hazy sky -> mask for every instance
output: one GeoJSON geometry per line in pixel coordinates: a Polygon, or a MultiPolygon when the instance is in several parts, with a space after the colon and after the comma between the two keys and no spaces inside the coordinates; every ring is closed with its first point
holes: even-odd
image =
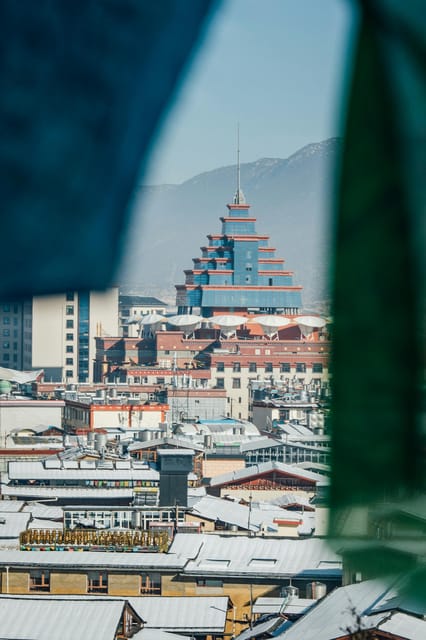
{"type": "Polygon", "coordinates": [[[249,162],[264,157],[286,157],[304,145],[340,134],[337,106],[342,93],[342,79],[355,22],[353,6],[350,0],[223,0],[221,8],[214,17],[199,53],[191,65],[174,105],[166,119],[152,156],[150,170],[144,180],[145,184],[179,183],[199,173],[235,162],[236,132],[238,121],[240,125],[241,162],[249,162]]]}

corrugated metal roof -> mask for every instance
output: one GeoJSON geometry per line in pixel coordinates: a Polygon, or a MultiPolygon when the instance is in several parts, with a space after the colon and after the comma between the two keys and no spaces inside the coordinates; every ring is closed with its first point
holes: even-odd
{"type": "Polygon", "coordinates": [[[145,623],[145,628],[155,628],[179,632],[208,633],[223,633],[228,609],[229,597],[181,597],[151,596],[145,597],[129,598],[129,602],[145,623]]]}
{"type": "MultiPolygon", "coordinates": [[[[326,541],[317,538],[305,539],[259,538],[250,538],[243,536],[227,536],[199,534],[196,539],[202,539],[200,549],[194,560],[190,560],[183,571],[196,575],[260,575],[289,577],[303,572],[308,576],[314,576],[319,579],[323,576],[332,576],[339,577],[341,573],[341,559],[330,547],[326,541]]],[[[194,540],[194,534],[178,534],[170,549],[175,554],[177,550],[185,548],[185,537],[190,539],[187,544],[194,540]]]]}
{"type": "Polygon", "coordinates": [[[2,484],[1,491],[3,495],[42,499],[45,498],[79,498],[83,499],[92,498],[96,499],[105,498],[131,498],[133,495],[133,490],[131,487],[127,488],[108,488],[86,487],[50,487],[33,485],[21,486],[11,486],[2,484]]]}
{"type": "Polygon", "coordinates": [[[219,486],[231,482],[243,480],[255,476],[273,471],[277,471],[284,474],[288,474],[306,480],[323,483],[327,479],[322,475],[307,471],[295,466],[274,461],[270,461],[263,463],[254,465],[238,470],[233,471],[228,473],[213,477],[210,482],[210,486],[219,486]]]}
{"type": "Polygon", "coordinates": [[[188,559],[184,556],[179,557],[174,554],[154,553],[122,553],[81,551],[77,553],[62,551],[0,551],[0,566],[12,565],[21,566],[45,566],[88,567],[113,568],[120,567],[131,569],[139,569],[151,567],[155,568],[174,569],[182,568],[188,559]]]}
{"type": "MultiPolygon", "coordinates": [[[[375,603],[380,602],[390,597],[398,596],[398,582],[391,586],[383,580],[372,580],[336,589],[293,625],[293,627],[279,637],[285,640],[330,640],[347,634],[347,630],[355,630],[357,625],[356,615],[361,616],[361,627],[367,629],[378,628],[409,640],[424,640],[426,636],[426,621],[402,612],[384,611],[378,614],[375,610],[375,603]]],[[[399,607],[410,610],[410,598],[400,598],[399,607]]]]}
{"type": "Polygon", "coordinates": [[[46,468],[41,461],[32,461],[30,462],[10,462],[8,466],[8,475],[10,480],[18,479],[25,480],[47,479],[71,480],[111,480],[118,481],[142,479],[147,480],[159,480],[159,475],[158,471],[148,468],[119,469],[85,468],[84,469],[74,468],[59,469],[55,468],[46,468]]]}
{"type": "Polygon", "coordinates": [[[104,601],[85,599],[72,600],[72,596],[65,599],[52,599],[45,595],[37,598],[27,597],[13,597],[0,595],[0,634],[2,638],[41,640],[57,638],[64,640],[74,640],[81,637],[83,629],[85,637],[91,640],[114,640],[117,628],[125,606],[125,600],[104,601]]]}

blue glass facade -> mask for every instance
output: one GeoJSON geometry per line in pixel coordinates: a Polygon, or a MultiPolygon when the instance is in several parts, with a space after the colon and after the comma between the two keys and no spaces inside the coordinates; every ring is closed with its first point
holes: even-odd
{"type": "Polygon", "coordinates": [[[232,311],[258,310],[259,312],[297,314],[302,305],[301,296],[301,287],[294,286],[292,273],[283,269],[284,260],[275,257],[275,250],[269,248],[269,236],[257,235],[255,227],[256,218],[249,216],[249,205],[237,198],[233,204],[228,205],[228,215],[221,218],[223,232],[219,235],[208,235],[209,245],[201,248],[202,258],[194,258],[194,270],[185,270],[186,280],[184,285],[176,285],[178,313],[187,313],[199,308],[202,316],[207,317],[213,314],[215,310],[232,311]]]}
{"type": "Polygon", "coordinates": [[[79,382],[86,382],[89,377],[89,326],[90,304],[90,295],[87,291],[79,294],[78,305],[78,378],[79,382]]]}

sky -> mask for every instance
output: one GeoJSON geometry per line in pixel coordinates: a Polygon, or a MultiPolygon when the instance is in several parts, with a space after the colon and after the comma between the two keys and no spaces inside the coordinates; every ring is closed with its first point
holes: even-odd
{"type": "Polygon", "coordinates": [[[223,0],[210,25],[198,51],[188,68],[173,105],[166,116],[154,147],[149,168],[143,179],[144,184],[180,183],[202,172],[235,163],[237,128],[239,122],[241,162],[250,162],[265,157],[287,157],[305,145],[339,135],[341,131],[339,108],[348,74],[348,56],[356,23],[354,7],[350,0],[223,0]]]}

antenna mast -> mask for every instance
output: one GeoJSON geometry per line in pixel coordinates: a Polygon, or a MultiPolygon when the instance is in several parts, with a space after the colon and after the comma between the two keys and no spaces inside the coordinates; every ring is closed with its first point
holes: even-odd
{"type": "Polygon", "coordinates": [[[237,189],[234,198],[234,204],[245,204],[245,198],[243,193],[241,189],[240,172],[240,128],[238,122],[237,129],[237,189]]]}

